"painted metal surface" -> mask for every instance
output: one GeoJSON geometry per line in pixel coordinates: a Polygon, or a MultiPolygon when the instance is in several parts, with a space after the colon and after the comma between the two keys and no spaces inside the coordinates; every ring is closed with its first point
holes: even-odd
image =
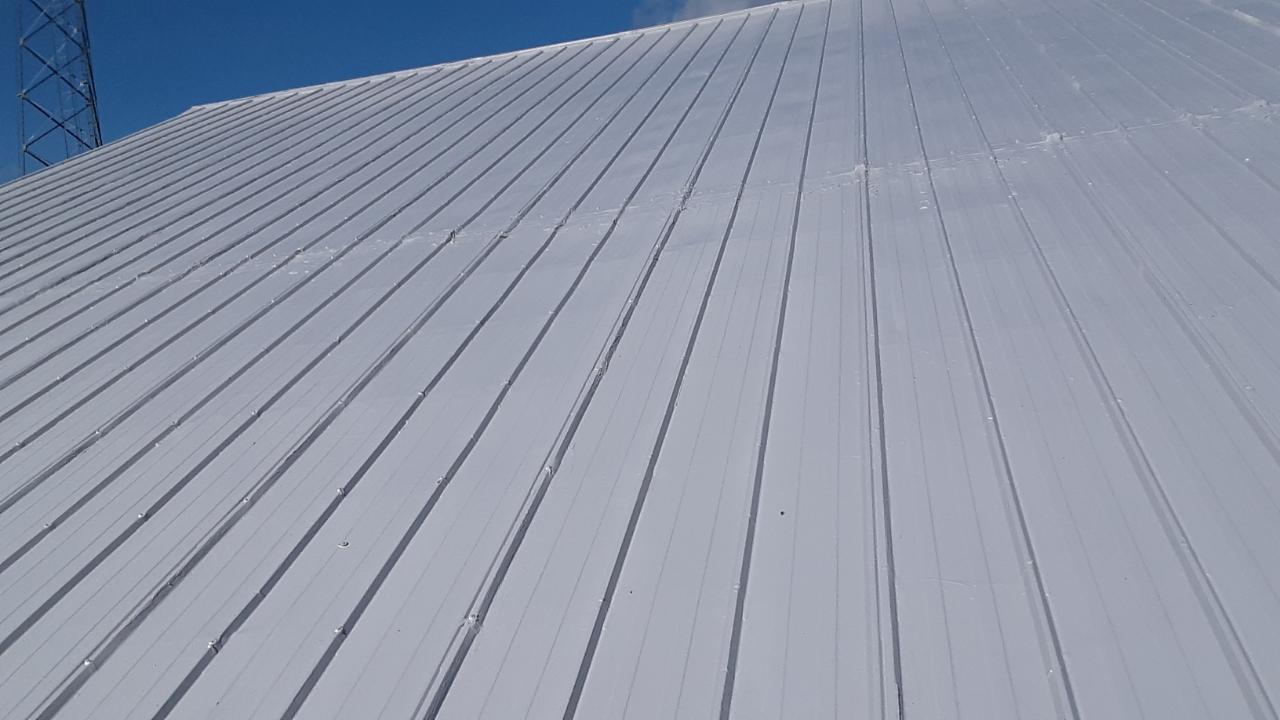
{"type": "Polygon", "coordinates": [[[202,107],[0,190],[0,716],[17,718],[492,717],[1276,718],[1280,681],[1280,141],[1280,6],[1264,0],[807,0],[569,44],[202,107]]]}

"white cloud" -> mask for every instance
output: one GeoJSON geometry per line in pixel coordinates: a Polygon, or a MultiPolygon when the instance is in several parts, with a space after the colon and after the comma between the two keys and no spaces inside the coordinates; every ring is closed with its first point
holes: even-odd
{"type": "Polygon", "coordinates": [[[642,0],[640,4],[633,12],[633,19],[637,26],[644,26],[723,13],[766,4],[776,0],[642,0]]]}

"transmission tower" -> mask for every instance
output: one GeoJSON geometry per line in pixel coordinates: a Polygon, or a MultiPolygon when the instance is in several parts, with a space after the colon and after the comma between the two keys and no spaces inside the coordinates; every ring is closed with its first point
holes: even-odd
{"type": "Polygon", "coordinates": [[[84,0],[18,0],[18,40],[20,163],[24,174],[47,166],[102,144],[84,0]]]}

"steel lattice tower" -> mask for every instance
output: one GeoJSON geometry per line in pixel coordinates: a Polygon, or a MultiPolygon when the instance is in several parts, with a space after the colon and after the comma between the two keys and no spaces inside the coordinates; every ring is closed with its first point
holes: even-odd
{"type": "Polygon", "coordinates": [[[20,163],[24,174],[41,168],[102,144],[84,0],[18,0],[18,40],[20,163]]]}

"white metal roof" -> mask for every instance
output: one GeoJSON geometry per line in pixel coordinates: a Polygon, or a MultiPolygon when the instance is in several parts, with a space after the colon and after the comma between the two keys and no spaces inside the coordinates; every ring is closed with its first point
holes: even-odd
{"type": "Polygon", "coordinates": [[[1272,718],[1280,699],[1280,197],[1280,3],[1265,0],[803,0],[620,35],[203,107],[0,190],[0,716],[19,718],[616,718],[1272,718]]]}

